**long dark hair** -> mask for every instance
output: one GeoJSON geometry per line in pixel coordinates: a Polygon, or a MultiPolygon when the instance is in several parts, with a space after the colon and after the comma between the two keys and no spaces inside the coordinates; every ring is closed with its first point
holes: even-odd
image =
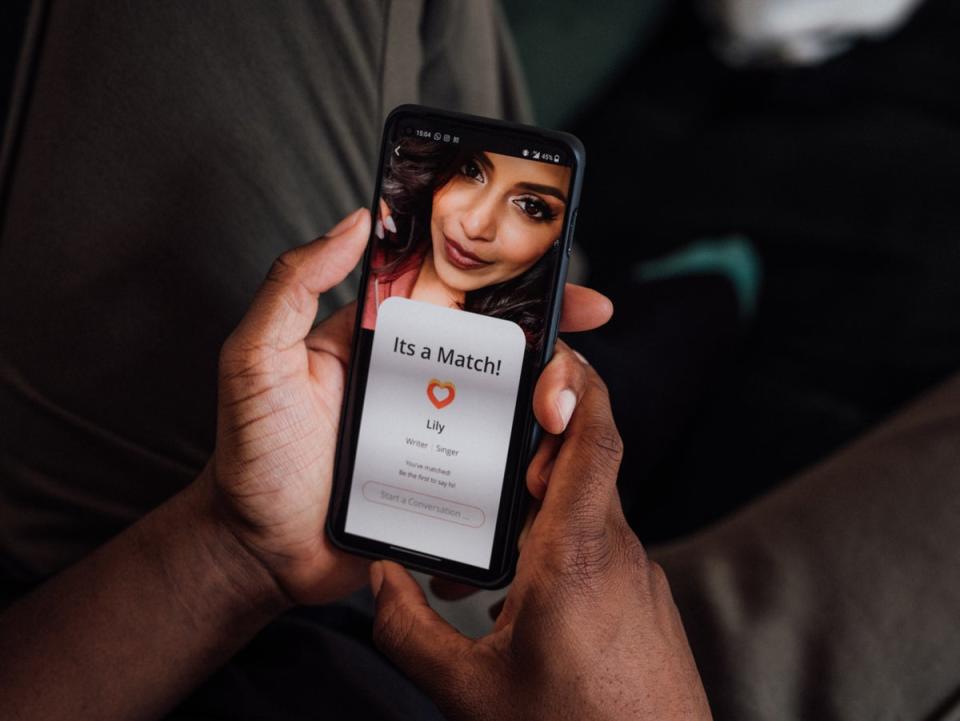
{"type": "MultiPolygon", "coordinates": [[[[476,151],[465,149],[459,145],[443,144],[423,139],[404,138],[390,155],[385,167],[381,190],[382,198],[389,207],[397,229],[396,233],[386,233],[381,245],[385,252],[385,262],[374,272],[390,274],[405,266],[413,256],[425,253],[431,242],[432,203],[434,192],[448,183],[464,164],[476,156],[476,151]]],[[[533,266],[518,277],[466,293],[462,306],[464,310],[515,322],[523,329],[529,349],[539,349],[543,339],[549,285],[558,247],[556,243],[533,266]]]]}

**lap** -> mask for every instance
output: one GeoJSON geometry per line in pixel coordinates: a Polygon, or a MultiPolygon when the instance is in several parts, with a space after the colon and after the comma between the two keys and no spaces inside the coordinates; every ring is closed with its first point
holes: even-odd
{"type": "Polygon", "coordinates": [[[860,718],[883,719],[945,719],[959,713],[960,634],[955,623],[960,607],[960,421],[960,375],[956,377],[879,428],[726,521],[687,540],[652,551],[667,572],[717,718],[756,719],[860,718]]]}

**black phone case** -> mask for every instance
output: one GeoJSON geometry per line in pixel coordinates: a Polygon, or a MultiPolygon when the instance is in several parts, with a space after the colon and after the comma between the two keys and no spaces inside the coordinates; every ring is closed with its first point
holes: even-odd
{"type": "MultiPolygon", "coordinates": [[[[530,498],[524,481],[526,469],[536,450],[542,431],[533,417],[532,407],[528,408],[526,425],[530,429],[521,451],[520,470],[508,489],[506,480],[503,492],[513,494],[506,512],[508,516],[502,531],[494,537],[490,571],[450,561],[437,564],[424,561],[416,555],[393,550],[387,543],[372,541],[361,545],[343,537],[337,527],[345,523],[346,508],[350,481],[341,480],[347,415],[352,403],[357,371],[358,349],[355,335],[344,396],[334,472],[334,483],[326,526],[327,534],[333,544],[342,550],[368,558],[393,560],[409,568],[483,588],[494,589],[504,587],[513,577],[518,556],[517,539],[526,515],[530,498]]],[[[408,115],[425,120],[444,120],[476,127],[537,138],[564,146],[571,155],[573,172],[567,212],[561,237],[563,247],[551,307],[540,366],[544,368],[552,356],[558,333],[563,290],[569,263],[584,173],[585,151],[579,139],[567,133],[415,105],[401,105],[391,111],[384,124],[372,208],[378,209],[385,158],[392,126],[408,115]]],[[[368,247],[363,260],[356,320],[356,328],[360,327],[363,310],[363,290],[367,286],[371,260],[371,246],[368,247]]],[[[348,447],[355,448],[355,441],[348,447]]]]}

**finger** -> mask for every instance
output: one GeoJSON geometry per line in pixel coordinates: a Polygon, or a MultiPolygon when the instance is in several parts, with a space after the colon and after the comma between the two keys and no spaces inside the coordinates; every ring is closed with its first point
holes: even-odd
{"type": "MultiPolygon", "coordinates": [[[[587,377],[583,393],[571,419],[552,469],[539,518],[550,520],[561,533],[572,527],[583,527],[584,522],[592,520],[602,524],[607,517],[605,513],[616,501],[616,482],[623,451],[623,444],[613,418],[607,389],[595,371],[586,367],[587,377]]],[[[583,528],[588,533],[592,529],[583,528]]]]}
{"type": "Polygon", "coordinates": [[[474,594],[480,590],[474,586],[439,577],[435,577],[430,580],[430,587],[434,594],[439,598],[446,601],[457,601],[474,594]]]}
{"type": "Polygon", "coordinates": [[[366,245],[370,230],[370,217],[366,209],[359,209],[342,221],[325,236],[284,253],[275,262],[255,297],[250,309],[231,338],[232,346],[247,349],[282,350],[302,341],[313,326],[318,308],[318,296],[342,281],[358,262],[366,245]]]}
{"type": "Polygon", "coordinates": [[[554,356],[539,377],[534,393],[533,408],[537,420],[547,433],[558,435],[564,432],[586,385],[587,374],[585,365],[564,342],[558,341],[554,356]]]}
{"type": "Polygon", "coordinates": [[[526,479],[528,492],[538,500],[542,500],[547,487],[556,456],[562,444],[562,437],[555,435],[545,435],[542,439],[537,451],[528,468],[526,479]]]}
{"type": "Polygon", "coordinates": [[[574,332],[590,330],[601,326],[608,322],[613,315],[614,307],[612,301],[601,293],[586,287],[568,283],[565,288],[560,321],[560,331],[565,332],[574,332]]]}
{"type": "Polygon", "coordinates": [[[488,612],[490,617],[492,621],[497,621],[503,610],[506,598],[501,598],[489,607],[488,612]]]}
{"type": "Polygon", "coordinates": [[[385,237],[385,229],[395,233],[396,231],[396,226],[392,218],[390,209],[385,200],[381,198],[378,205],[379,209],[378,216],[374,224],[374,233],[378,239],[383,240],[385,237]]]}
{"type": "Polygon", "coordinates": [[[457,657],[462,658],[473,643],[453,628],[430,607],[421,588],[407,571],[397,564],[389,561],[379,561],[371,564],[371,586],[376,597],[376,613],[373,636],[375,645],[416,683],[428,693],[440,691],[448,694],[452,673],[458,669],[457,657]]]}
{"type": "Polygon", "coordinates": [[[538,499],[530,504],[525,521],[518,535],[517,546],[518,551],[522,551],[524,545],[531,529],[535,523],[540,504],[538,499]]]}

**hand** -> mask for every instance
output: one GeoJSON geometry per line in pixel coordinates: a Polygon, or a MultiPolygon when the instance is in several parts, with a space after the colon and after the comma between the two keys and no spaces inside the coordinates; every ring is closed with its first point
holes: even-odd
{"type": "MultiPolygon", "coordinates": [[[[214,487],[224,522],[252,557],[268,571],[289,603],[320,604],[343,596],[366,583],[368,562],[333,548],[324,531],[330,495],[338,427],[355,316],[355,305],[344,307],[314,328],[319,296],[343,280],[359,261],[370,233],[370,214],[359,209],[320,239],[285,253],[275,262],[246,316],[224,345],[220,361],[218,428],[215,455],[206,475],[214,487]]],[[[600,325],[609,318],[613,307],[605,297],[584,287],[568,286],[562,326],[565,330],[582,330],[600,325]]]]}
{"type": "Polygon", "coordinates": [[[396,224],[392,217],[390,209],[385,200],[381,198],[378,205],[379,213],[379,217],[374,226],[374,232],[378,239],[383,240],[387,231],[395,235],[398,231],[396,224]]]}
{"type": "Polygon", "coordinates": [[[324,533],[334,462],[336,440],[355,312],[354,305],[343,308],[314,328],[319,296],[341,282],[358,263],[370,234],[370,214],[364,208],[351,214],[320,239],[282,254],[274,263],[245,317],[223,346],[220,359],[217,442],[210,470],[226,523],[242,545],[266,568],[290,603],[319,604],[340,598],[365,584],[367,562],[334,548],[324,533]]]}
{"type": "Polygon", "coordinates": [[[611,416],[607,391],[597,375],[568,352],[559,353],[554,377],[545,387],[571,387],[580,400],[556,454],[546,445],[532,463],[527,483],[544,497],[524,540],[515,579],[491,634],[476,641],[463,637],[430,608],[419,586],[400,565],[381,561],[371,565],[371,583],[378,600],[374,637],[379,648],[435,700],[450,719],[657,719],[709,719],[712,715],[664,573],[646,554],[624,519],[615,484],[623,447],[611,416]]]}

